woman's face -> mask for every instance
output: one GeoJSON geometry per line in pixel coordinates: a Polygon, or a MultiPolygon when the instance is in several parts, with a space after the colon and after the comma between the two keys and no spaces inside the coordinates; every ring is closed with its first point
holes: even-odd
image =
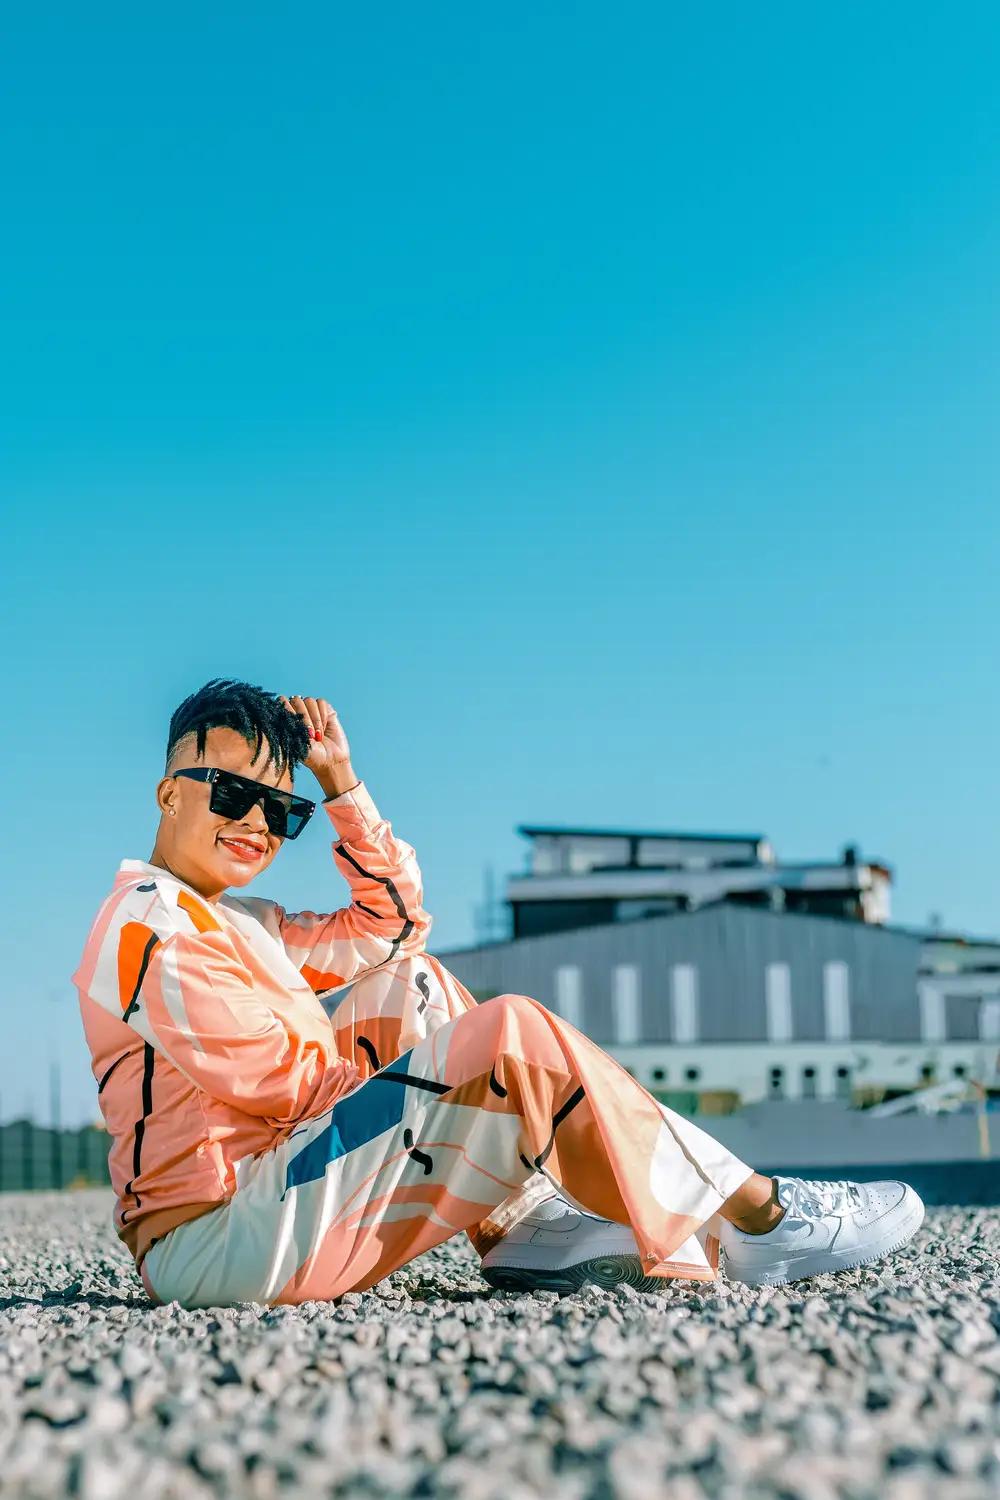
{"type": "MultiPolygon", "coordinates": [[[[284,840],[269,831],[261,806],[255,803],[241,819],[232,819],[210,812],[211,784],[168,773],[159,784],[157,796],[162,815],[152,862],[163,864],[175,875],[212,901],[228,888],[245,886],[270,864],[284,840]]],[[[265,767],[267,745],[253,762],[253,748],[235,731],[225,728],[209,729],[204,754],[199,758],[194,734],[177,745],[171,760],[170,772],[195,767],[218,768],[284,791],[292,791],[292,776],[286,768],[279,777],[272,762],[265,767]]]]}

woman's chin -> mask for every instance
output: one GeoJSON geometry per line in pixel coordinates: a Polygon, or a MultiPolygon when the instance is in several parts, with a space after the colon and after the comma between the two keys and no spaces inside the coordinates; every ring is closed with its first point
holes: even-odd
{"type": "Polygon", "coordinates": [[[248,865],[242,862],[234,860],[226,862],[226,866],[222,876],[229,887],[244,887],[251,882],[264,866],[265,861],[261,861],[253,865],[248,865]]]}

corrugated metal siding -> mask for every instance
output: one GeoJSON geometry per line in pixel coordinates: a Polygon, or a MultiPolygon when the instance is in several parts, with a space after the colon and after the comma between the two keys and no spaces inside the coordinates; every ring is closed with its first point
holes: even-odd
{"type": "Polygon", "coordinates": [[[824,966],[832,962],[846,963],[850,976],[851,1034],[856,1040],[915,1041],[921,1037],[916,984],[921,941],[910,934],[857,923],[722,904],[700,911],[522,939],[515,942],[439,955],[460,980],[472,990],[529,994],[552,1008],[555,970],[570,963],[580,967],[584,1028],[597,1042],[613,1041],[612,972],[617,964],[634,964],[640,969],[640,1007],[643,1042],[671,1041],[670,971],[677,964],[691,964],[698,970],[699,1039],[706,1042],[766,1042],[765,969],[770,962],[789,964],[794,1040],[821,1040],[825,1037],[824,966]]]}

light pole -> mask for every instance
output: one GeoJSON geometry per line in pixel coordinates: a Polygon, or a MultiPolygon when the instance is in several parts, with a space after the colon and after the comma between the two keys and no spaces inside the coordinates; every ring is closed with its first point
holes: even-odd
{"type": "MultiPolygon", "coordinates": [[[[51,1142],[50,1155],[50,1171],[52,1186],[58,1190],[63,1187],[61,1070],[58,1055],[58,1039],[59,1029],[56,1024],[50,1030],[50,1065],[49,1069],[51,1142]]],[[[57,1006],[60,997],[57,991],[53,991],[50,996],[52,1003],[57,1006]]]]}

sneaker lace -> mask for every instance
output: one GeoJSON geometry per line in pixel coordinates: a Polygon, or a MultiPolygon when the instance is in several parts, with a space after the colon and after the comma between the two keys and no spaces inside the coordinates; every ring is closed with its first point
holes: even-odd
{"type": "Polygon", "coordinates": [[[812,1217],[849,1212],[861,1206],[861,1200],[857,1185],[847,1181],[818,1182],[793,1179],[782,1184],[779,1190],[779,1200],[789,1213],[797,1216],[812,1217]]]}

